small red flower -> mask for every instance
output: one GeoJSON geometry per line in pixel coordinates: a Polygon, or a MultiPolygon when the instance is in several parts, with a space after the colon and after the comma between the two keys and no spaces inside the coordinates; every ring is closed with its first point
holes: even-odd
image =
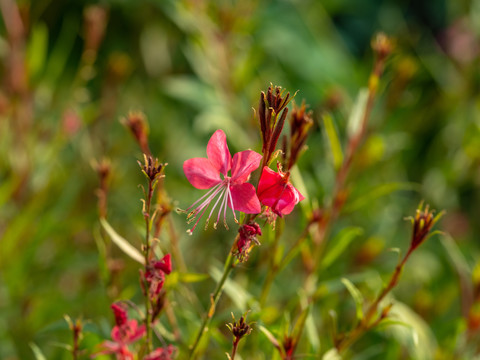
{"type": "Polygon", "coordinates": [[[152,352],[144,357],[144,360],[171,360],[174,358],[173,356],[176,349],[173,345],[169,345],[165,348],[158,348],[156,349],[152,352]]]}
{"type": "Polygon", "coordinates": [[[170,274],[172,269],[171,262],[171,258],[170,254],[166,254],[161,260],[153,262],[148,268],[147,272],[145,274],[145,278],[149,285],[150,297],[152,298],[159,294],[163,286],[165,279],[165,274],[170,274]]]}
{"type": "Polygon", "coordinates": [[[133,343],[145,335],[145,328],[144,324],[139,327],[136,320],[128,320],[126,312],[119,304],[112,304],[112,309],[115,315],[117,325],[112,328],[111,335],[112,341],[105,341],[99,345],[99,351],[92,355],[92,359],[100,355],[111,354],[115,354],[117,359],[118,360],[133,360],[134,358],[128,347],[129,344],[133,343]]]}
{"type": "Polygon", "coordinates": [[[183,166],[184,172],[189,182],[197,189],[211,189],[207,193],[185,210],[188,214],[189,222],[196,221],[192,229],[187,231],[191,234],[212,201],[217,198],[207,218],[206,226],[216,207],[220,204],[217,217],[214,225],[215,229],[223,212],[225,228],[228,228],[226,221],[227,206],[232,209],[233,215],[236,222],[235,210],[246,213],[255,214],[261,212],[261,206],[256,194],[254,186],[248,182],[251,172],[258,168],[262,156],[254,151],[248,150],[236,153],[232,159],[227,145],[225,133],[221,130],[217,130],[210,139],[207,146],[207,158],[194,158],[185,161],[183,166]]]}
{"type": "Polygon", "coordinates": [[[260,179],[257,192],[260,202],[264,205],[269,207],[276,214],[281,217],[290,213],[296,204],[304,199],[304,197],[289,181],[289,172],[284,173],[279,166],[278,173],[265,166],[263,169],[260,179]]]}
{"type": "Polygon", "coordinates": [[[252,242],[257,245],[261,245],[257,239],[257,235],[261,236],[262,232],[260,227],[256,222],[251,222],[247,224],[241,225],[238,231],[239,233],[239,237],[237,241],[237,250],[235,254],[240,262],[248,261],[249,253],[252,247],[252,242]]]}

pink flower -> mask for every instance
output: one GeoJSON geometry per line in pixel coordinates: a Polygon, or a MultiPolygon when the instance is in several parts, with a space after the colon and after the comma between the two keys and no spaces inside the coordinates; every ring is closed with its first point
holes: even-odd
{"type": "Polygon", "coordinates": [[[244,262],[248,260],[249,254],[252,247],[252,242],[257,245],[261,245],[257,239],[257,235],[261,236],[262,232],[260,226],[255,222],[251,222],[247,224],[241,225],[238,231],[239,233],[239,237],[237,241],[237,250],[235,254],[240,262],[244,262]]]}
{"type": "Polygon", "coordinates": [[[289,181],[289,172],[284,173],[279,166],[278,173],[265,166],[263,169],[259,182],[257,194],[259,199],[262,204],[269,207],[276,214],[281,217],[291,212],[296,204],[304,199],[304,197],[289,181]]]}
{"type": "Polygon", "coordinates": [[[112,309],[114,312],[117,325],[112,328],[111,335],[112,341],[105,341],[99,345],[100,350],[91,356],[93,358],[99,355],[112,354],[116,355],[117,360],[134,360],[134,355],[129,351],[128,345],[140,339],[145,333],[145,328],[144,324],[139,327],[136,320],[128,320],[126,312],[119,304],[112,304],[112,309]]]}
{"type": "Polygon", "coordinates": [[[174,346],[170,345],[169,345],[165,348],[158,348],[156,349],[152,352],[144,357],[144,360],[171,360],[173,359],[173,355],[175,351],[176,350],[174,346]]]}
{"type": "Polygon", "coordinates": [[[224,223],[227,230],[226,218],[227,206],[232,209],[233,215],[236,222],[235,210],[246,213],[255,214],[261,212],[261,206],[256,194],[254,186],[248,182],[251,172],[258,168],[262,156],[254,151],[248,150],[236,153],[232,160],[226,141],[226,134],[221,130],[217,130],[210,139],[207,146],[207,158],[194,158],[185,161],[183,167],[186,177],[193,186],[198,189],[211,189],[207,193],[185,210],[188,214],[189,222],[196,221],[192,229],[187,231],[191,234],[212,201],[217,198],[207,218],[206,227],[210,218],[219,204],[218,216],[213,226],[216,228],[223,211],[224,223]]]}
{"type": "Polygon", "coordinates": [[[165,279],[165,275],[171,274],[171,258],[170,254],[166,254],[161,260],[151,262],[145,274],[145,278],[149,285],[150,297],[153,298],[159,294],[163,286],[165,279]]]}

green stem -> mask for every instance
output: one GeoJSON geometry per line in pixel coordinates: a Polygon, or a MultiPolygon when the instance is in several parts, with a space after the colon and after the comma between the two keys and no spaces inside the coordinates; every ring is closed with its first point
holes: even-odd
{"type": "MultiPolygon", "coordinates": [[[[151,201],[153,194],[153,184],[152,180],[149,180],[148,189],[148,193],[146,199],[144,215],[146,227],[146,229],[144,255],[145,262],[144,267],[144,274],[146,274],[150,258],[150,232],[151,224],[150,217],[151,201]]],[[[152,331],[151,326],[150,295],[149,285],[147,280],[143,279],[144,283],[145,295],[145,309],[146,307],[145,317],[146,337],[145,341],[147,352],[149,354],[152,350],[152,331]]]]}
{"type": "MultiPolygon", "coordinates": [[[[234,256],[232,255],[232,251],[230,251],[225,263],[224,267],[224,271],[220,280],[217,284],[216,288],[214,292],[211,296],[211,304],[207,314],[205,315],[194,342],[190,349],[189,359],[194,359],[197,348],[204,333],[208,332],[208,327],[215,313],[217,303],[223,291],[224,286],[227,279],[230,273],[236,265],[234,256]]],[[[236,239],[233,246],[235,246],[237,239],[236,239]]]]}
{"type": "Polygon", "coordinates": [[[382,314],[376,319],[374,319],[378,312],[378,308],[380,303],[385,297],[398,283],[405,264],[413,249],[409,249],[409,250],[401,261],[397,265],[392,275],[388,284],[383,289],[372,304],[368,308],[366,314],[352,331],[339,342],[335,345],[340,354],[346,350],[368,331],[377,325],[383,319],[384,315],[382,314]]]}

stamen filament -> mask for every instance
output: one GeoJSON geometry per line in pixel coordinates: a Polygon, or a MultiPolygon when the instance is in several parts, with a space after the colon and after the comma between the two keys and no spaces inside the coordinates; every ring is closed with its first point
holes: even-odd
{"type": "Polygon", "coordinates": [[[231,207],[234,219],[234,220],[238,225],[238,220],[237,220],[234,207],[233,202],[233,200],[231,192],[230,187],[228,187],[228,197],[230,201],[230,207],[231,207]]]}
{"type": "Polygon", "coordinates": [[[196,201],[185,210],[185,212],[187,212],[192,208],[198,203],[208,196],[213,192],[217,190],[222,184],[222,182],[220,182],[220,183],[216,185],[205,194],[196,201]]]}
{"type": "MultiPolygon", "coordinates": [[[[208,224],[209,221],[213,213],[213,212],[224,195],[226,190],[225,189],[221,195],[219,196],[211,210],[211,211],[206,221],[205,229],[207,228],[208,224]]],[[[215,228],[215,225],[214,226],[215,228]]]]}

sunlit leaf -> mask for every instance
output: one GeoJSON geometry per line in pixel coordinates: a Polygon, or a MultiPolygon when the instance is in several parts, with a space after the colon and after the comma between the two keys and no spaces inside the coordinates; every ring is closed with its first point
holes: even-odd
{"type": "Polygon", "coordinates": [[[30,41],[28,45],[27,52],[27,65],[32,77],[35,78],[38,74],[43,69],[45,62],[46,55],[48,47],[48,30],[47,26],[43,23],[38,23],[31,29],[31,36],[30,41]]]}
{"type": "Polygon", "coordinates": [[[35,343],[31,342],[29,345],[33,352],[36,360],[46,360],[46,358],[42,351],[41,350],[35,343]]]}
{"type": "Polygon", "coordinates": [[[334,166],[335,169],[339,169],[342,164],[343,160],[343,154],[341,144],[331,116],[327,112],[322,117],[326,135],[330,146],[330,150],[334,166]]]}
{"type": "Polygon", "coordinates": [[[144,264],[145,262],[143,255],[125,239],[118,234],[109,224],[106,219],[101,218],[100,221],[101,224],[112,240],[124,253],[139,263],[144,264]]]}
{"type": "Polygon", "coordinates": [[[342,358],[338,352],[339,351],[335,348],[332,348],[329,350],[323,355],[322,360],[342,360],[342,358]]]}
{"type": "Polygon", "coordinates": [[[340,279],[349,292],[354,300],[356,307],[356,315],[358,320],[362,319],[363,317],[363,306],[364,300],[362,295],[358,288],[349,280],[345,278],[340,279]]]}
{"type": "Polygon", "coordinates": [[[179,273],[179,281],[185,283],[194,283],[204,281],[210,278],[211,277],[207,274],[199,273],[179,273]]]}
{"type": "Polygon", "coordinates": [[[258,325],[258,329],[263,333],[265,334],[265,335],[268,339],[273,345],[276,348],[282,351],[283,349],[280,342],[268,329],[261,325],[258,325]]]}
{"type": "Polygon", "coordinates": [[[437,345],[434,335],[426,322],[408,306],[400,302],[396,301],[389,314],[390,319],[399,321],[398,325],[392,325],[385,328],[385,331],[390,334],[401,344],[407,348],[411,358],[422,360],[432,359],[437,345]]]}
{"type": "Polygon", "coordinates": [[[361,127],[367,103],[368,97],[368,89],[362,88],[359,92],[353,107],[350,114],[348,121],[348,127],[347,129],[349,137],[354,136],[352,135],[357,134],[361,127]]]}

